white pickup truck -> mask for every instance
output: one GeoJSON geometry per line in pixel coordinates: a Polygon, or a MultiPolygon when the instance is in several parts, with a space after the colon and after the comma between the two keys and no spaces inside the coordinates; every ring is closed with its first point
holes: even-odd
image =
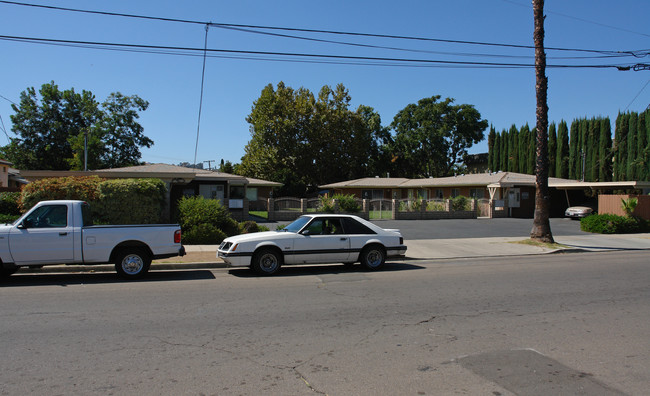
{"type": "Polygon", "coordinates": [[[128,279],[140,278],[146,274],[153,259],[185,255],[185,250],[181,243],[181,230],[179,225],[93,225],[89,206],[87,202],[72,200],[41,201],[12,224],[0,225],[0,276],[10,275],[22,266],[39,266],[59,264],[70,264],[85,265],[113,263],[119,276],[128,279]]]}

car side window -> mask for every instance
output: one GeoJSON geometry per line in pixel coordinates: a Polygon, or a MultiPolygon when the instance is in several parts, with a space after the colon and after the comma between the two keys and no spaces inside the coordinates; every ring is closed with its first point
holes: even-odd
{"type": "Polygon", "coordinates": [[[343,218],[343,223],[344,229],[346,234],[357,235],[369,235],[376,234],[375,232],[363,224],[359,222],[352,218],[343,218]]]}
{"type": "Polygon", "coordinates": [[[67,226],[67,213],[68,209],[66,205],[46,205],[38,208],[22,221],[26,228],[42,228],[65,227],[67,226]]]}
{"type": "Polygon", "coordinates": [[[326,218],[324,219],[316,219],[310,223],[307,229],[310,235],[323,235],[344,234],[340,219],[330,219],[326,218]]]}

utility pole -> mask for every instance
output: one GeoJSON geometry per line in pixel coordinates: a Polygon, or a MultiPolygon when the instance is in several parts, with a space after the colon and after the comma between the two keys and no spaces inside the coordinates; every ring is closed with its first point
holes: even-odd
{"type": "Polygon", "coordinates": [[[208,160],[204,161],[201,162],[205,163],[208,163],[208,170],[211,170],[211,163],[213,162],[217,162],[214,160],[208,160]]]}

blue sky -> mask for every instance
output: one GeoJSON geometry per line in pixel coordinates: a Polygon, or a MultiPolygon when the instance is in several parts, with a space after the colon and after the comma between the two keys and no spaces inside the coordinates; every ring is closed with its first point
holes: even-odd
{"type": "MultiPolygon", "coordinates": [[[[240,161],[251,133],[245,119],[264,86],[282,81],[293,88],[305,87],[316,94],[322,86],[344,84],[349,90],[354,108],[361,104],[371,106],[381,115],[383,125],[389,125],[396,113],[408,104],[435,95],[454,98],[457,103],[470,103],[499,131],[512,125],[535,124],[535,80],[533,68],[492,68],[393,66],[368,61],[346,64],[291,62],[270,56],[224,54],[206,59],[203,103],[196,161],[240,161]]],[[[530,0],[312,1],[165,1],[101,1],[59,0],[25,3],[204,22],[284,27],[533,46],[533,14],[530,0]]],[[[91,90],[101,103],[112,92],[139,96],[151,103],[139,120],[156,145],[143,151],[143,161],[169,163],[194,162],[203,57],[101,50],[0,40],[0,116],[7,132],[11,137],[10,101],[18,102],[21,91],[53,81],[62,89],[91,90]]],[[[195,48],[204,46],[205,29],[204,25],[78,13],[0,3],[0,35],[5,36],[195,48]]],[[[208,48],[215,49],[321,54],[388,58],[533,64],[534,50],[380,38],[371,38],[288,32],[276,32],[313,38],[403,49],[398,51],[276,37],[212,27],[208,31],[208,48]]],[[[611,51],[650,50],[649,0],[546,0],[546,47],[611,51]]],[[[554,121],[596,116],[608,116],[614,121],[619,111],[643,111],[650,103],[650,71],[619,71],[613,68],[594,69],[556,68],[547,70],[549,81],[549,120],[554,121]]],[[[561,56],[595,56],[591,53],[548,51],[548,64],[650,64],[650,58],[557,59],[561,56]]],[[[473,147],[470,152],[487,152],[486,141],[473,147]]],[[[8,143],[6,135],[0,132],[0,146],[8,143]]]]}

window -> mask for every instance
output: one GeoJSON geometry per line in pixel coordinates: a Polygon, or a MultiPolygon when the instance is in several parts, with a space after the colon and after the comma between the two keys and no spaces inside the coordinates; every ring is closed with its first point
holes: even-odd
{"type": "Polygon", "coordinates": [[[470,196],[471,198],[480,199],[484,198],[485,190],[480,188],[474,188],[470,189],[470,196]]]}
{"type": "Polygon", "coordinates": [[[243,186],[231,185],[230,187],[230,191],[229,198],[232,199],[241,199],[245,198],[245,187],[243,186]]]}
{"type": "Polygon", "coordinates": [[[370,228],[359,222],[354,219],[346,217],[342,219],[345,231],[346,234],[359,235],[371,235],[376,233],[370,229],[370,228]]]}
{"type": "Polygon", "coordinates": [[[23,220],[23,225],[27,228],[42,228],[65,227],[67,226],[67,215],[68,209],[66,205],[46,205],[38,208],[23,220]]]}
{"type": "Polygon", "coordinates": [[[451,197],[454,198],[460,196],[460,189],[457,188],[453,188],[451,191],[451,197]]]}
{"type": "Polygon", "coordinates": [[[246,190],[246,198],[250,201],[257,201],[258,199],[258,188],[254,187],[248,187],[246,190]]]}
{"type": "Polygon", "coordinates": [[[442,189],[436,189],[435,192],[435,198],[439,199],[443,199],[444,197],[444,193],[442,189]]]}
{"type": "Polygon", "coordinates": [[[384,191],[380,189],[370,189],[366,190],[362,190],[362,199],[372,199],[374,200],[379,199],[383,199],[384,195],[384,191]]]}

